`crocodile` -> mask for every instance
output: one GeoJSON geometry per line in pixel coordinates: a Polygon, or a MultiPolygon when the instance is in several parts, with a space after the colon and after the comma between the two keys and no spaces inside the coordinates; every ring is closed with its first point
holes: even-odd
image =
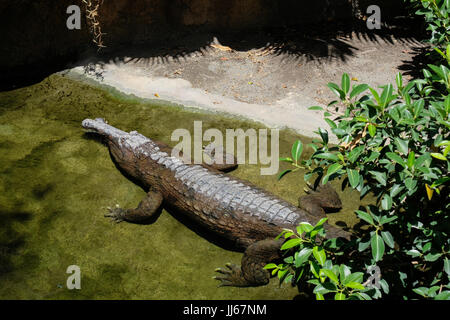
{"type": "MultiPolygon", "coordinates": [[[[103,137],[110,151],[112,159],[125,174],[148,190],[146,197],[133,209],[125,209],[118,207],[109,208],[105,216],[117,222],[124,221],[138,223],[154,219],[163,207],[177,211],[221,238],[231,240],[237,248],[244,250],[241,266],[228,263],[225,268],[217,268],[218,275],[214,278],[220,281],[219,286],[258,286],[268,284],[271,274],[263,267],[268,263],[281,257],[281,246],[284,240],[274,240],[284,229],[293,229],[301,222],[316,223],[326,215],[324,209],[329,208],[339,209],[342,205],[337,193],[328,185],[321,185],[315,190],[300,198],[301,208],[297,207],[258,187],[249,182],[227,175],[225,171],[235,168],[237,164],[229,161],[229,155],[225,153],[224,158],[228,159],[225,165],[217,160],[211,164],[192,164],[187,157],[160,142],[154,141],[135,131],[125,132],[110,125],[102,118],[82,120],[82,127],[103,137]]],[[[328,237],[349,239],[350,233],[325,223],[328,237]]]]}

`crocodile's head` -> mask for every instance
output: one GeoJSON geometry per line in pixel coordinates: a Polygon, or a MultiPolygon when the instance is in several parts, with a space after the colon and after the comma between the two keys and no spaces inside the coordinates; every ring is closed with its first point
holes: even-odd
{"type": "Polygon", "coordinates": [[[150,140],[135,132],[128,133],[109,125],[103,118],[98,118],[96,119],[86,119],[82,121],[82,125],[88,132],[92,132],[100,135],[104,137],[109,147],[109,149],[116,163],[129,174],[134,177],[136,176],[136,169],[134,165],[136,155],[139,154],[138,150],[140,146],[150,140]]]}

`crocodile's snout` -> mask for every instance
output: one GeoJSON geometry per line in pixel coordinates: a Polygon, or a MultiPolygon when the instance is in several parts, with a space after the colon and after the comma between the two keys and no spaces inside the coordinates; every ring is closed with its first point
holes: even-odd
{"type": "Polygon", "coordinates": [[[86,119],[82,121],[82,127],[90,131],[98,133],[103,133],[106,127],[104,126],[108,124],[107,123],[105,119],[101,118],[96,118],[95,120],[91,119],[86,119]]]}
{"type": "Polygon", "coordinates": [[[112,140],[116,140],[122,137],[128,136],[128,133],[109,125],[105,119],[101,118],[97,118],[95,119],[86,119],[82,121],[82,127],[87,130],[87,131],[96,133],[104,136],[107,137],[112,140]]]}

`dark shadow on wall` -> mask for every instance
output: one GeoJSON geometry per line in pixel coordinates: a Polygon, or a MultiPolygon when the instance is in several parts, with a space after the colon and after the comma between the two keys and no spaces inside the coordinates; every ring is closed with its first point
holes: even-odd
{"type": "MultiPolygon", "coordinates": [[[[63,49],[57,54],[50,50],[41,58],[25,59],[32,62],[9,66],[0,67],[0,90],[9,90],[39,82],[52,73],[71,67],[109,61],[121,62],[138,61],[148,65],[163,64],[172,59],[180,61],[193,54],[203,54],[212,49],[210,45],[216,37],[222,45],[241,51],[256,49],[263,49],[269,54],[278,55],[301,62],[335,60],[345,61],[358,50],[346,40],[361,39],[377,43],[383,41],[390,43],[395,41],[418,44],[421,37],[415,28],[421,24],[408,18],[396,19],[384,23],[381,30],[370,30],[363,19],[354,19],[334,20],[333,17],[346,15],[349,8],[341,6],[329,6],[323,10],[316,8],[318,13],[317,23],[298,21],[298,11],[291,9],[299,6],[290,1],[277,4],[277,22],[281,17],[283,22],[270,24],[274,27],[262,27],[237,30],[208,26],[208,20],[202,25],[191,26],[175,25],[168,27],[162,24],[155,29],[142,31],[139,26],[131,26],[130,21],[119,18],[113,29],[107,30],[104,41],[107,47],[98,52],[96,47],[89,40],[90,35],[84,38],[78,35],[77,42],[82,44],[71,50],[63,49]],[[346,10],[344,14],[335,11],[346,10]]],[[[170,21],[177,21],[183,18],[176,15],[178,11],[167,5],[166,9],[170,21]]],[[[186,6],[189,1],[179,1],[181,6],[186,6]]],[[[45,39],[51,47],[53,39],[45,39]]],[[[225,12],[230,9],[223,4],[225,12]]],[[[220,22],[219,16],[214,19],[220,22]]]]}
{"type": "MultiPolygon", "coordinates": [[[[407,18],[402,18],[383,25],[381,30],[369,30],[365,21],[357,20],[352,23],[334,22],[315,24],[305,26],[270,28],[262,30],[244,33],[223,32],[205,33],[193,31],[186,32],[183,36],[171,38],[151,46],[145,43],[137,44],[132,46],[122,45],[107,48],[101,54],[87,57],[81,61],[85,64],[122,63],[140,63],[150,67],[154,65],[165,64],[171,61],[181,62],[193,55],[205,55],[212,50],[216,50],[210,45],[218,40],[221,45],[236,51],[262,50],[264,54],[280,56],[286,59],[293,59],[300,63],[315,61],[319,62],[346,61],[355,55],[359,49],[350,44],[352,40],[359,40],[374,43],[390,43],[405,43],[420,46],[422,38],[418,30],[410,27],[416,25],[414,20],[407,18]]],[[[89,74],[89,66],[84,69],[89,74]]],[[[96,75],[101,79],[101,74],[96,75]]],[[[415,68],[412,64],[409,68],[415,68]]]]}

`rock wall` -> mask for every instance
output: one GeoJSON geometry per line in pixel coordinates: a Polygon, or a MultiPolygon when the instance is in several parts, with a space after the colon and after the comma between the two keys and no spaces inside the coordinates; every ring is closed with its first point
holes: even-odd
{"type": "MultiPolygon", "coordinates": [[[[119,45],[141,43],[154,43],[168,37],[175,37],[182,31],[190,30],[215,31],[239,31],[270,27],[285,26],[323,22],[334,20],[352,20],[354,12],[353,4],[360,3],[363,8],[367,3],[381,5],[384,20],[400,13],[404,4],[403,0],[317,0],[313,1],[303,0],[103,0],[99,12],[99,19],[102,25],[102,31],[106,33],[104,40],[110,50],[119,45]]],[[[66,10],[69,5],[76,4],[84,10],[83,0],[0,0],[0,32],[3,42],[0,51],[0,62],[1,80],[5,81],[20,74],[27,76],[33,69],[37,72],[47,70],[52,67],[57,69],[78,58],[82,52],[94,49],[84,16],[82,13],[82,30],[69,31],[66,26],[67,15],[66,10]]]]}

